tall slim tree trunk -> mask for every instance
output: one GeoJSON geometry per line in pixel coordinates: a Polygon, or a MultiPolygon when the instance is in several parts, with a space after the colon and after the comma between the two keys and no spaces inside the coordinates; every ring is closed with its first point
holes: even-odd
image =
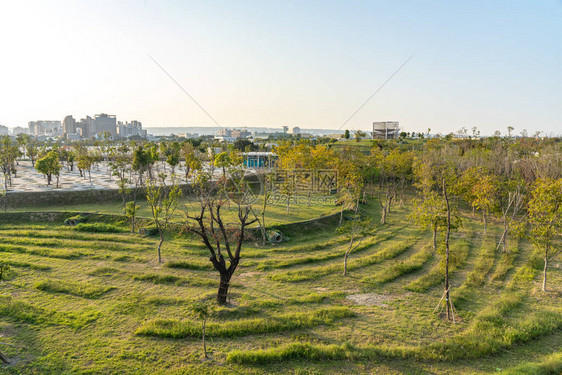
{"type": "Polygon", "coordinates": [[[348,255],[347,251],[344,255],[344,265],[343,276],[346,276],[347,274],[347,261],[349,253],[348,255]]]}
{"type": "Polygon", "coordinates": [[[204,357],[207,358],[208,358],[206,348],[205,333],[206,323],[206,319],[203,319],[202,328],[202,337],[204,353],[204,357]]]}
{"type": "Polygon", "coordinates": [[[547,275],[548,261],[548,255],[547,257],[548,251],[545,255],[544,260],[543,280],[542,287],[542,291],[545,292],[546,292],[547,275]]]}
{"type": "Polygon", "coordinates": [[[382,224],[386,224],[386,220],[387,210],[386,205],[382,207],[382,216],[380,222],[382,224]]]}
{"type": "Polygon", "coordinates": [[[435,225],[433,228],[433,252],[436,253],[437,249],[437,228],[435,225]]]}
{"type": "Polygon", "coordinates": [[[484,235],[488,234],[487,233],[487,216],[485,210],[483,213],[484,229],[484,235]]]}

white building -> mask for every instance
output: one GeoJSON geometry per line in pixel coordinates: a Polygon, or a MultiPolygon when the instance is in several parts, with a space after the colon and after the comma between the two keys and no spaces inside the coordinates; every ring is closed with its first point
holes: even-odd
{"type": "Polygon", "coordinates": [[[386,121],[384,122],[373,122],[373,126],[372,139],[398,139],[400,132],[399,122],[395,121],[386,121]]]}

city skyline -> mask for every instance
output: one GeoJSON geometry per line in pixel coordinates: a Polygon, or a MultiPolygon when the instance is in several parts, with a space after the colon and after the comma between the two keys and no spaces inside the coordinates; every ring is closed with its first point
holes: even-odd
{"type": "Polygon", "coordinates": [[[223,127],[280,127],[284,125],[336,130],[414,53],[414,58],[343,127],[348,129],[368,131],[376,121],[399,121],[405,131],[447,133],[475,126],[486,136],[513,126],[517,134],[525,128],[530,135],[539,130],[548,135],[562,135],[562,111],[558,103],[562,85],[562,53],[559,47],[562,40],[562,4],[558,1],[509,1],[454,3],[442,1],[416,2],[309,2],[303,3],[259,2],[203,2],[139,1],[61,2],[20,1],[0,5],[0,33],[5,36],[4,57],[0,62],[1,99],[0,124],[13,128],[37,120],[63,120],[68,114],[105,113],[141,121],[145,127],[215,126],[212,120],[155,65],[149,54],[223,127]]]}

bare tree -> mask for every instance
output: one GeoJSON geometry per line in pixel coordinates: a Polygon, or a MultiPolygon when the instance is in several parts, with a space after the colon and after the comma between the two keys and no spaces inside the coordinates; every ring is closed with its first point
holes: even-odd
{"type": "Polygon", "coordinates": [[[228,292],[231,278],[240,262],[242,249],[247,227],[256,222],[258,218],[250,219],[249,215],[252,211],[252,206],[246,199],[247,190],[237,191],[239,186],[226,185],[228,188],[216,189],[221,183],[212,181],[209,173],[201,172],[196,178],[194,189],[198,202],[198,214],[192,214],[186,205],[186,229],[200,237],[210,254],[210,260],[214,268],[219,272],[220,280],[217,296],[217,303],[223,305],[227,303],[228,292]],[[233,222],[227,223],[224,218],[222,208],[227,204],[227,200],[233,201],[236,205],[236,211],[233,222]]]}

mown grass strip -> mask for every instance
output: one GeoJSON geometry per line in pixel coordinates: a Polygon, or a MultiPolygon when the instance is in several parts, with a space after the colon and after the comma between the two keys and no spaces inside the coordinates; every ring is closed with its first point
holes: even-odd
{"type": "Polygon", "coordinates": [[[102,233],[90,234],[86,232],[78,232],[68,229],[68,227],[48,227],[43,230],[7,229],[0,225],[0,234],[7,238],[14,236],[49,239],[62,239],[88,241],[105,241],[127,243],[134,244],[139,242],[138,237],[123,233],[124,234],[118,235],[106,234],[102,233]]]}
{"type": "Polygon", "coordinates": [[[492,282],[500,282],[505,280],[508,272],[514,267],[514,262],[517,257],[519,253],[519,241],[515,240],[511,244],[509,253],[503,253],[499,261],[493,274],[491,275],[490,280],[492,282]]]}
{"type": "Polygon", "coordinates": [[[68,311],[61,311],[57,310],[53,311],[34,306],[24,301],[15,301],[9,297],[2,297],[0,300],[0,316],[5,317],[18,322],[33,324],[65,325],[77,329],[82,328],[97,320],[101,314],[97,311],[84,311],[80,312],[68,311]]]}
{"type": "MultiPolygon", "coordinates": [[[[375,264],[391,259],[401,254],[415,244],[415,237],[408,237],[407,239],[389,244],[373,254],[361,258],[349,260],[347,268],[348,271],[375,264]]],[[[299,282],[318,278],[332,273],[336,273],[342,270],[342,265],[338,264],[332,264],[320,267],[307,268],[291,271],[281,272],[270,275],[269,278],[275,281],[295,282],[299,282]]],[[[340,256],[343,258],[343,252],[340,256]]]]}
{"type": "Polygon", "coordinates": [[[329,293],[311,293],[305,296],[296,297],[292,297],[284,299],[268,299],[252,300],[251,307],[272,308],[282,306],[295,305],[314,304],[318,304],[330,299],[343,298],[346,294],[342,292],[331,292],[329,293]]]}
{"type": "Polygon", "coordinates": [[[43,271],[52,269],[50,268],[52,267],[44,265],[25,262],[19,261],[3,260],[2,263],[6,264],[13,267],[22,268],[27,268],[35,270],[43,270],[43,271]]]}
{"type": "Polygon", "coordinates": [[[524,374],[533,375],[557,375],[562,374],[562,352],[558,352],[548,356],[540,362],[535,362],[525,363],[510,369],[501,372],[500,375],[520,375],[524,374]]]}
{"type": "Polygon", "coordinates": [[[80,223],[71,229],[81,232],[98,233],[120,233],[124,232],[124,229],[115,225],[106,223],[95,222],[93,223],[80,223]]]}
{"type": "MultiPolygon", "coordinates": [[[[443,281],[444,279],[445,257],[443,256],[438,264],[437,264],[428,272],[422,276],[406,285],[404,288],[411,291],[418,292],[424,292],[443,281]]],[[[451,273],[453,272],[467,260],[470,244],[467,240],[458,240],[455,244],[451,246],[450,256],[449,271],[451,273]]]]}
{"type": "Polygon", "coordinates": [[[403,261],[398,261],[379,271],[370,276],[363,278],[361,281],[368,284],[375,285],[383,284],[394,280],[401,276],[414,272],[422,268],[424,264],[432,258],[433,254],[432,255],[431,245],[427,245],[409,258],[403,261]]]}
{"type": "Polygon", "coordinates": [[[35,287],[39,290],[47,292],[68,294],[90,299],[95,299],[116,288],[113,287],[103,286],[88,283],[63,281],[59,280],[44,280],[36,283],[35,287]]]}
{"type": "MultiPolygon", "coordinates": [[[[286,268],[298,265],[316,263],[341,257],[344,252],[344,248],[340,248],[336,250],[322,255],[299,257],[300,258],[280,259],[272,259],[260,262],[256,268],[259,270],[267,270],[281,268],[286,268]]],[[[356,254],[368,249],[382,242],[383,240],[379,235],[365,240],[354,250],[353,254],[356,254]]]]}
{"type": "MultiPolygon", "coordinates": [[[[62,247],[69,248],[79,248],[92,249],[92,240],[53,239],[46,239],[32,238],[16,236],[11,237],[0,237],[3,243],[17,245],[41,247],[51,247],[58,248],[62,247]]],[[[105,250],[124,251],[145,251],[153,248],[153,245],[131,244],[112,243],[107,241],[102,244],[97,244],[98,248],[105,250]]]]}
{"type": "MultiPolygon", "coordinates": [[[[331,307],[312,311],[284,314],[269,318],[264,318],[248,319],[219,323],[215,322],[207,323],[206,334],[210,337],[237,337],[257,334],[283,332],[299,329],[315,327],[319,325],[330,324],[336,320],[354,316],[355,315],[348,307],[331,307]]],[[[194,322],[182,320],[173,320],[169,319],[165,320],[158,319],[149,321],[143,324],[136,330],[135,334],[139,335],[172,338],[176,339],[190,337],[201,337],[201,326],[199,322],[194,322]]]]}
{"type": "Polygon", "coordinates": [[[211,270],[212,266],[210,262],[202,263],[203,262],[181,261],[171,261],[167,263],[166,262],[166,267],[171,268],[177,269],[198,270],[211,270]]]}
{"type": "Polygon", "coordinates": [[[495,250],[496,244],[492,238],[488,238],[483,241],[480,248],[479,254],[474,267],[467,275],[465,282],[460,287],[453,289],[452,295],[453,301],[458,304],[468,300],[474,293],[476,288],[480,287],[485,283],[487,275],[493,267],[495,258],[495,250]]]}
{"type": "Polygon", "coordinates": [[[163,284],[180,286],[184,285],[199,286],[217,286],[217,281],[190,276],[189,278],[185,278],[178,276],[166,274],[150,273],[145,274],[130,274],[130,277],[134,280],[146,282],[150,282],[154,284],[163,284]]]}
{"type": "Polygon", "coordinates": [[[33,255],[52,258],[67,259],[76,259],[82,257],[85,253],[64,249],[56,249],[56,250],[45,248],[36,248],[19,246],[9,245],[0,245],[0,252],[17,253],[33,255]]]}

